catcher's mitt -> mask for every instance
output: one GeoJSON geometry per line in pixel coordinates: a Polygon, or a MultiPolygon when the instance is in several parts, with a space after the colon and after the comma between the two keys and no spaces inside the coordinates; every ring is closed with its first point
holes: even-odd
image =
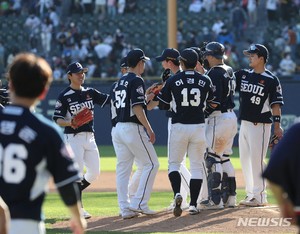
{"type": "Polygon", "coordinates": [[[269,147],[271,147],[271,153],[273,151],[279,142],[280,139],[279,139],[277,135],[274,134],[274,136],[273,134],[270,140],[269,147]]]}
{"type": "Polygon", "coordinates": [[[71,127],[75,129],[93,120],[93,115],[92,110],[91,112],[87,106],[83,106],[82,108],[77,111],[72,115],[71,122],[71,127]]]}
{"type": "Polygon", "coordinates": [[[168,68],[167,69],[166,68],[162,74],[161,73],[161,78],[162,82],[165,82],[170,76],[171,78],[171,73],[170,75],[171,71],[171,70],[172,69],[168,68]]]}
{"type": "Polygon", "coordinates": [[[159,83],[154,87],[150,90],[150,93],[154,93],[155,95],[159,95],[158,94],[162,88],[164,86],[165,82],[161,83],[159,83]]]}

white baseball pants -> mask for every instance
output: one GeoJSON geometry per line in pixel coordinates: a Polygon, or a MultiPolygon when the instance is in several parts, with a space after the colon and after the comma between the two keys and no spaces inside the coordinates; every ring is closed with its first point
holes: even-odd
{"type": "Polygon", "coordinates": [[[22,233],[39,234],[46,234],[45,225],[43,221],[32,220],[28,219],[12,219],[10,222],[10,229],[8,233],[9,234],[18,234],[22,233]]]}
{"type": "Polygon", "coordinates": [[[254,123],[247,121],[242,120],[240,129],[239,138],[239,151],[241,164],[246,184],[246,192],[249,197],[257,199],[259,202],[263,203],[267,202],[266,181],[262,176],[262,174],[266,167],[266,163],[264,160],[266,156],[270,137],[271,131],[271,124],[261,123],[254,123]]]}
{"type": "Polygon", "coordinates": [[[100,173],[100,160],[98,148],[96,144],[94,134],[91,132],[79,132],[81,133],[73,134],[65,134],[66,142],[69,144],[73,151],[75,155],[75,160],[79,165],[80,172],[83,173],[84,169],[84,164],[86,168],[86,173],[83,177],[90,183],[94,182],[99,177],[100,173]]]}
{"type": "Polygon", "coordinates": [[[159,167],[159,162],[153,145],[149,142],[149,138],[146,133],[143,126],[138,124],[129,122],[123,123],[119,122],[116,126],[114,133],[114,145],[117,157],[117,166],[116,170],[117,180],[118,203],[121,210],[125,212],[128,211],[130,206],[136,209],[147,209],[148,207],[147,203],[150,198],[154,181],[159,167]],[[132,170],[133,163],[135,156],[142,165],[142,172],[138,188],[135,197],[134,195],[130,201],[129,199],[129,194],[128,190],[129,180],[132,170]]]}

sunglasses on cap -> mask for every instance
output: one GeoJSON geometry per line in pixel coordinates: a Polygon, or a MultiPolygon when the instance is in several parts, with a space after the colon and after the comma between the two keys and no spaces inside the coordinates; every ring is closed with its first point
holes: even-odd
{"type": "Polygon", "coordinates": [[[257,51],[255,50],[261,51],[254,45],[253,44],[250,48],[250,51],[257,51]]]}

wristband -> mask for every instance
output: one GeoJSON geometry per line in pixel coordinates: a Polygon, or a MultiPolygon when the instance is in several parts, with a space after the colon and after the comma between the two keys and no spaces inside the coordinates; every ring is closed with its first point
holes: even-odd
{"type": "Polygon", "coordinates": [[[280,124],[281,120],[281,116],[277,115],[275,116],[273,116],[273,122],[279,122],[280,124]]]}

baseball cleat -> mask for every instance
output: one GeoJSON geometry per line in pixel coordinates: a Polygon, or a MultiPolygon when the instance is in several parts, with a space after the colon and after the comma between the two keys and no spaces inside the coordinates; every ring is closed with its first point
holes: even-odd
{"type": "Polygon", "coordinates": [[[134,212],[143,214],[148,215],[153,215],[157,213],[149,208],[141,209],[136,209],[132,207],[129,207],[129,211],[130,210],[134,212]]]}
{"type": "Polygon", "coordinates": [[[200,213],[200,209],[196,208],[198,207],[193,206],[189,206],[189,214],[194,215],[195,215],[200,213]]]}
{"type": "Polygon", "coordinates": [[[175,217],[181,216],[182,212],[181,206],[182,202],[182,197],[178,192],[175,197],[175,206],[173,210],[173,213],[175,217]]]}
{"type": "Polygon", "coordinates": [[[166,210],[169,211],[173,211],[174,207],[175,207],[175,203],[173,202],[176,200],[172,200],[170,206],[166,207],[166,210]]]}
{"type": "Polygon", "coordinates": [[[91,218],[93,216],[87,212],[86,212],[84,208],[82,208],[82,213],[84,218],[87,219],[91,218]]]}
{"type": "Polygon", "coordinates": [[[267,202],[263,203],[260,203],[257,199],[253,198],[251,200],[247,201],[246,201],[244,205],[253,207],[262,206],[266,206],[267,204],[267,202]]]}
{"type": "Polygon", "coordinates": [[[125,219],[130,219],[136,217],[140,215],[139,213],[135,213],[135,212],[130,211],[128,212],[127,212],[123,214],[122,213],[122,217],[125,221],[125,219]]]}
{"type": "MultiPolygon", "coordinates": [[[[189,203],[188,205],[187,201],[183,201],[181,205],[181,209],[184,210],[188,210],[189,208],[189,203]]],[[[166,207],[166,210],[169,211],[173,211],[173,210],[175,206],[175,200],[174,200],[172,201],[171,202],[171,203],[169,207],[166,207]]]]}
{"type": "Polygon", "coordinates": [[[206,201],[202,201],[199,206],[199,208],[205,210],[209,210],[222,209],[224,208],[222,200],[218,205],[215,205],[212,201],[208,200],[204,200],[206,201]]]}
{"type": "Polygon", "coordinates": [[[223,205],[226,207],[231,207],[232,208],[237,206],[236,203],[236,196],[229,196],[228,201],[223,205]]]}
{"type": "Polygon", "coordinates": [[[251,200],[252,199],[248,196],[247,195],[244,199],[239,202],[239,205],[245,205],[246,202],[251,200]]]}

